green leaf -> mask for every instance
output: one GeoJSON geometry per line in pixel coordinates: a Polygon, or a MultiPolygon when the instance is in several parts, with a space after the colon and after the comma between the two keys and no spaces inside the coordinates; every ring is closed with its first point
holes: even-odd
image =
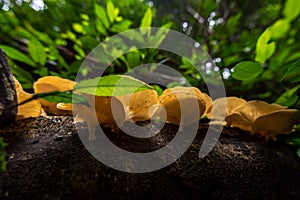
{"type": "Polygon", "coordinates": [[[99,34],[100,33],[103,35],[107,35],[107,32],[102,22],[98,19],[96,19],[95,22],[96,28],[98,32],[99,30],[99,34]]]}
{"type": "Polygon", "coordinates": [[[27,71],[16,65],[10,65],[12,66],[11,68],[12,72],[22,85],[23,88],[26,89],[31,89],[32,87],[32,83],[35,81],[31,73],[27,71]]]}
{"type": "Polygon", "coordinates": [[[275,42],[269,43],[270,40],[272,36],[271,31],[268,29],[266,29],[261,35],[258,40],[256,46],[256,54],[255,61],[256,61],[262,64],[266,62],[266,60],[272,56],[275,51],[276,46],[275,42]]]}
{"type": "Polygon", "coordinates": [[[129,94],[136,92],[152,89],[154,89],[152,87],[147,84],[129,76],[119,75],[110,75],[108,76],[85,80],[79,82],[75,85],[74,90],[83,93],[99,96],[117,96],[129,94]]]}
{"type": "Polygon", "coordinates": [[[293,65],[289,67],[287,72],[284,75],[280,81],[285,80],[283,79],[287,79],[291,82],[296,82],[300,81],[300,60],[298,60],[298,61],[292,64],[293,65]]]}
{"type": "Polygon", "coordinates": [[[104,26],[107,30],[108,29],[110,25],[109,21],[107,17],[107,15],[104,8],[97,4],[95,4],[95,13],[97,17],[104,26]]]}
{"type": "Polygon", "coordinates": [[[84,29],[82,25],[78,23],[73,23],[72,26],[73,30],[78,33],[82,33],[81,34],[85,33],[84,29]]]}
{"type": "MultiPolygon", "coordinates": [[[[154,37],[153,35],[149,40],[149,42],[154,48],[158,48],[160,44],[161,44],[168,34],[168,33],[170,29],[168,28],[161,28],[155,33],[154,37]]],[[[168,27],[172,25],[173,24],[168,23],[163,26],[168,27]]]]}
{"type": "Polygon", "coordinates": [[[109,2],[106,2],[106,11],[109,19],[111,23],[113,23],[115,19],[116,15],[115,17],[115,9],[114,5],[111,1],[107,1],[109,2]]]}
{"type": "Polygon", "coordinates": [[[240,12],[238,13],[237,14],[232,16],[227,20],[226,24],[226,28],[228,35],[230,35],[234,34],[237,30],[241,16],[242,16],[242,13],[240,12]]]}
{"type": "Polygon", "coordinates": [[[293,88],[288,90],[284,93],[277,99],[275,103],[283,106],[289,106],[287,107],[294,105],[297,101],[299,97],[298,96],[298,92],[300,88],[300,85],[297,86],[293,88]]]}
{"type": "Polygon", "coordinates": [[[158,96],[159,96],[163,93],[163,89],[158,85],[153,85],[154,90],[157,92],[158,96]]]}
{"type": "Polygon", "coordinates": [[[287,0],[285,3],[284,9],[283,10],[283,14],[284,18],[285,18],[290,21],[294,20],[299,14],[300,12],[299,0],[287,0]]]}
{"type": "Polygon", "coordinates": [[[288,20],[280,19],[275,22],[275,23],[270,26],[269,31],[271,32],[272,38],[273,39],[278,39],[282,37],[286,36],[286,35],[290,28],[290,22],[288,20]]]}
{"type": "Polygon", "coordinates": [[[37,39],[31,39],[29,42],[28,46],[28,50],[31,57],[36,63],[40,63],[42,66],[45,65],[46,61],[46,57],[47,57],[44,47],[37,39]]]}
{"type": "Polygon", "coordinates": [[[48,101],[58,103],[66,103],[79,104],[83,104],[88,105],[88,103],[86,97],[80,94],[74,93],[70,90],[70,91],[61,92],[57,91],[45,93],[35,94],[33,96],[34,99],[39,98],[41,98],[48,101]]]}
{"type": "Polygon", "coordinates": [[[128,30],[132,23],[130,20],[124,20],[120,22],[113,25],[111,29],[111,31],[117,33],[122,32],[128,30]]]}
{"type": "MultiPolygon", "coordinates": [[[[153,14],[151,8],[148,8],[143,17],[140,25],[140,28],[144,28],[151,27],[153,14]]],[[[141,29],[141,34],[146,35],[147,33],[149,37],[150,34],[150,30],[152,29],[141,29]]]]}
{"type": "Polygon", "coordinates": [[[8,57],[14,60],[22,62],[27,64],[31,66],[35,66],[35,64],[28,56],[16,49],[12,47],[4,45],[0,45],[0,49],[1,47],[5,53],[6,53],[8,57]]]}
{"type": "Polygon", "coordinates": [[[140,61],[141,57],[141,53],[137,50],[132,51],[128,52],[126,56],[127,60],[127,69],[132,69],[132,68],[137,66],[141,63],[140,61]]]}
{"type": "Polygon", "coordinates": [[[233,78],[239,80],[243,81],[247,81],[255,78],[263,72],[263,66],[260,64],[256,62],[246,61],[245,61],[238,63],[234,68],[234,72],[232,73],[231,74],[233,78]]]}

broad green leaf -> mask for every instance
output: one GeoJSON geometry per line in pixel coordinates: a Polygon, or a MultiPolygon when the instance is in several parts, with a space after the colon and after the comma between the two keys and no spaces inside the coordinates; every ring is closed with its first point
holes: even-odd
{"type": "Polygon", "coordinates": [[[73,93],[72,91],[68,91],[64,92],[54,91],[55,92],[42,93],[38,94],[34,94],[33,97],[34,99],[39,98],[41,98],[48,101],[58,103],[65,103],[80,104],[84,104],[88,105],[86,97],[84,95],[73,93]]]}
{"type": "MultiPolygon", "coordinates": [[[[143,17],[140,25],[140,28],[144,28],[151,27],[153,14],[151,8],[148,8],[143,17]]],[[[149,37],[151,29],[150,28],[148,29],[141,29],[141,33],[144,35],[148,34],[149,37]]]]}
{"type": "Polygon", "coordinates": [[[278,39],[282,37],[286,36],[287,32],[290,30],[290,22],[288,20],[280,19],[275,22],[275,23],[270,26],[269,31],[271,32],[272,38],[273,39],[278,39]]]}
{"type": "Polygon", "coordinates": [[[290,21],[294,20],[299,14],[300,12],[299,0],[286,0],[285,5],[283,10],[283,14],[284,18],[285,18],[290,21]]]}
{"type": "Polygon", "coordinates": [[[294,63],[289,67],[287,72],[284,75],[281,80],[281,81],[285,79],[287,80],[287,79],[292,82],[295,82],[300,81],[300,60],[298,60],[298,61],[294,63]]]}
{"type": "Polygon", "coordinates": [[[270,39],[271,39],[272,35],[269,29],[266,29],[261,35],[258,40],[256,46],[256,54],[255,61],[256,61],[262,64],[266,62],[266,60],[272,56],[275,51],[276,46],[275,42],[269,43],[270,39]]]}
{"type": "Polygon", "coordinates": [[[112,26],[111,31],[117,33],[122,32],[128,30],[132,23],[130,20],[124,20],[118,23],[116,23],[112,26]]]}
{"type": "Polygon", "coordinates": [[[8,57],[14,60],[22,62],[27,64],[31,66],[35,66],[35,64],[28,56],[16,49],[12,47],[4,45],[0,45],[0,49],[1,47],[5,53],[6,53],[8,57]]]}
{"type": "Polygon", "coordinates": [[[106,11],[110,22],[113,23],[115,19],[116,15],[115,17],[115,8],[114,4],[110,1],[107,1],[106,6],[106,11]]]}
{"type": "Polygon", "coordinates": [[[290,89],[284,93],[277,99],[275,103],[283,106],[289,106],[287,107],[294,105],[297,101],[299,97],[298,96],[298,92],[300,88],[300,85],[299,85],[295,87],[291,89],[290,89]]]}
{"type": "Polygon", "coordinates": [[[97,4],[95,4],[95,13],[97,17],[107,30],[109,28],[110,24],[106,13],[104,8],[97,4]]]}
{"type": "Polygon", "coordinates": [[[262,73],[263,69],[263,66],[260,64],[256,62],[246,61],[245,61],[238,63],[234,68],[234,72],[232,73],[231,74],[233,78],[239,80],[243,81],[247,81],[255,78],[262,73]]]}
{"type": "Polygon", "coordinates": [[[300,157],[300,148],[298,148],[297,153],[298,157],[300,157]]]}
{"type": "Polygon", "coordinates": [[[119,75],[110,75],[108,76],[80,81],[76,84],[75,85],[74,90],[78,92],[97,96],[117,96],[129,94],[136,92],[152,89],[154,89],[152,87],[145,83],[134,78],[129,76],[119,75]]]}
{"type": "Polygon", "coordinates": [[[42,66],[45,65],[46,61],[46,57],[47,57],[44,47],[37,39],[31,39],[29,42],[28,46],[28,50],[31,57],[36,63],[40,63],[42,66]]]}

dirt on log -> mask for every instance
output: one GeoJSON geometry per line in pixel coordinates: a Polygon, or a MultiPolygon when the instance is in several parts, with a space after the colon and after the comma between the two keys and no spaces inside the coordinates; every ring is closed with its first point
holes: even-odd
{"type": "MultiPolygon", "coordinates": [[[[203,158],[198,157],[203,138],[207,130],[205,126],[200,127],[193,143],[180,159],[168,166],[154,172],[133,174],[117,171],[106,166],[93,157],[84,146],[74,126],[72,117],[42,117],[20,121],[0,131],[0,134],[9,145],[6,148],[7,170],[0,175],[0,199],[300,199],[300,162],[295,153],[286,147],[273,142],[267,142],[261,138],[244,133],[239,130],[224,128],[221,136],[211,152],[203,158]]],[[[166,125],[160,133],[151,138],[140,140],[134,140],[123,132],[113,133],[105,129],[106,133],[110,140],[124,149],[136,152],[147,152],[164,147],[177,132],[177,126],[166,125]]],[[[87,130],[86,124],[82,123],[79,127],[83,130],[87,130]]]]}

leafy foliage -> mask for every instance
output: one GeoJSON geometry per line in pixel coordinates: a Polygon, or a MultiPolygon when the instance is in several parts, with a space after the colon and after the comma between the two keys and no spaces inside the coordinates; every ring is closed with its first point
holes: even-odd
{"type": "MultiPolygon", "coordinates": [[[[25,89],[32,89],[32,84],[37,78],[49,75],[55,75],[74,80],[80,66],[88,53],[98,44],[113,35],[134,28],[155,26],[174,29],[188,35],[197,41],[210,54],[223,78],[228,96],[239,96],[248,100],[259,99],[269,102],[273,102],[290,107],[300,109],[299,88],[300,74],[300,46],[297,41],[300,41],[300,27],[299,20],[300,8],[297,0],[270,0],[262,1],[258,0],[248,1],[237,0],[233,1],[225,0],[220,1],[210,0],[171,0],[147,1],[133,0],[121,1],[115,0],[59,1],[44,0],[45,6],[34,10],[31,2],[19,1],[19,5],[11,0],[6,6],[6,11],[0,12],[0,46],[8,55],[13,73],[25,89]]],[[[123,55],[122,46],[117,41],[115,46],[106,48],[106,52],[120,51],[121,56],[111,64],[104,74],[121,74],[128,71],[136,66],[146,63],[162,63],[170,65],[182,73],[191,84],[198,87],[204,88],[205,82],[186,58],[179,58],[172,54],[154,49],[137,49],[133,48],[127,53],[123,55]]],[[[164,39],[164,34],[158,32],[151,40],[157,42],[157,47],[164,39]]],[[[144,37],[150,37],[149,30],[135,36],[143,43],[144,37]]],[[[91,69],[87,68],[79,72],[83,77],[88,76],[91,69]]],[[[105,62],[109,59],[103,55],[101,60],[105,62]]],[[[175,82],[169,86],[179,84],[175,82]]]]}

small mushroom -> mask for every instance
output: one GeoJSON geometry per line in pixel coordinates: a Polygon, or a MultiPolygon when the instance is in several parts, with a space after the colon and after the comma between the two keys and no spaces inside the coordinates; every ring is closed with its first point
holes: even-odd
{"type": "Polygon", "coordinates": [[[209,102],[207,95],[203,94],[200,90],[194,87],[184,87],[178,86],[174,88],[166,89],[159,98],[161,106],[158,112],[158,116],[163,117],[166,113],[166,121],[173,124],[178,125],[188,126],[197,121],[204,113],[206,109],[206,102],[209,102]]]}
{"type": "MultiPolygon", "coordinates": [[[[62,92],[66,91],[71,90],[74,88],[75,82],[71,81],[72,80],[65,79],[55,76],[47,76],[39,79],[35,82],[33,86],[35,94],[36,93],[42,93],[58,91],[62,92]]],[[[39,100],[43,108],[46,112],[46,113],[54,115],[72,115],[72,112],[68,111],[61,110],[56,107],[57,103],[46,101],[48,100],[41,99],[39,100]]]]}
{"type": "MultiPolygon", "coordinates": [[[[22,105],[18,106],[18,110],[16,120],[19,120],[27,118],[33,118],[41,116],[42,110],[41,106],[38,100],[32,100],[22,105]]],[[[24,91],[21,85],[17,79],[15,78],[14,77],[14,82],[16,86],[16,90],[18,99],[18,104],[19,104],[31,98],[32,98],[33,95],[28,93],[24,91]]]]}

